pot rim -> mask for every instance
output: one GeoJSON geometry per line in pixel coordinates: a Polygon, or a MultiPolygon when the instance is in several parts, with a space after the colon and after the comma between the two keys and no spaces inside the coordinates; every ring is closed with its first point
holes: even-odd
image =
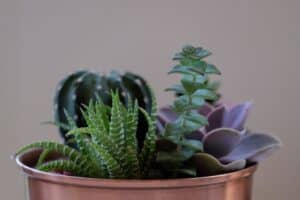
{"type": "Polygon", "coordinates": [[[187,178],[163,179],[113,179],[91,178],[74,176],[70,176],[48,172],[44,172],[33,168],[23,163],[25,157],[36,152],[36,150],[32,150],[19,155],[15,159],[17,164],[22,170],[26,177],[52,183],[66,185],[74,185],[83,187],[87,187],[123,189],[138,189],[173,188],[194,187],[212,185],[219,184],[241,178],[245,178],[251,176],[257,169],[257,163],[244,169],[232,172],[216,175],[203,177],[187,178]]]}

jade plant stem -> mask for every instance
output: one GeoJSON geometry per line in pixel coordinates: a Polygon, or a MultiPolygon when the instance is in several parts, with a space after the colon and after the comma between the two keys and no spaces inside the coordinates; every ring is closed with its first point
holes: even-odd
{"type": "Polygon", "coordinates": [[[166,149],[161,151],[158,146],[158,156],[157,160],[165,171],[164,173],[170,176],[179,176],[179,174],[188,174],[193,176],[197,176],[195,170],[191,168],[187,169],[185,163],[187,163],[192,156],[197,152],[202,151],[202,145],[200,141],[186,139],[186,136],[191,133],[208,124],[207,119],[195,110],[202,107],[206,101],[216,101],[219,97],[209,81],[209,75],[214,74],[220,74],[220,72],[215,65],[210,64],[202,59],[212,54],[210,52],[200,47],[186,46],[180,52],[175,54],[174,60],[180,62],[170,70],[169,74],[177,73],[181,75],[180,84],[175,85],[165,90],[169,91],[173,91],[178,94],[170,108],[177,114],[178,118],[173,122],[166,125],[162,138],[166,142],[173,143],[172,147],[176,146],[176,148],[166,149]]]}

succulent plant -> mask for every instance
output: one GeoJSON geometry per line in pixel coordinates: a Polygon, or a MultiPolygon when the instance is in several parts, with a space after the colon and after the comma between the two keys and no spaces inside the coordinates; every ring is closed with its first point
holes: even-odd
{"type": "MultiPolygon", "coordinates": [[[[197,167],[198,175],[202,176],[218,174],[241,169],[250,164],[259,162],[268,156],[280,147],[280,141],[273,136],[262,133],[251,132],[245,128],[245,123],[251,107],[253,103],[245,102],[234,106],[230,108],[223,104],[219,105],[218,107],[214,108],[206,115],[208,119],[208,125],[198,130],[187,136],[187,138],[194,139],[201,141],[203,145],[203,151],[193,156],[193,162],[197,167]]],[[[177,119],[176,113],[175,113],[168,107],[160,109],[158,116],[160,123],[164,124],[169,123],[177,119]]]]}
{"type": "Polygon", "coordinates": [[[192,160],[195,154],[203,151],[203,146],[200,140],[191,139],[186,137],[186,136],[204,126],[207,125],[207,119],[201,114],[194,109],[205,108],[208,100],[213,101],[217,100],[219,96],[218,95],[215,88],[209,87],[208,83],[210,74],[220,74],[220,71],[212,64],[208,63],[202,59],[212,54],[210,52],[200,47],[185,46],[180,53],[175,54],[174,60],[178,61],[180,63],[171,69],[170,74],[177,73],[182,75],[180,84],[175,85],[167,89],[167,91],[174,91],[177,96],[174,102],[169,108],[175,113],[176,119],[164,124],[166,128],[159,127],[160,130],[164,130],[160,133],[160,137],[157,142],[157,148],[158,152],[156,161],[163,176],[169,177],[192,176],[197,176],[197,167],[190,163],[192,160]]]}
{"type": "Polygon", "coordinates": [[[143,108],[139,108],[137,100],[133,103],[130,97],[128,100],[127,109],[121,102],[118,93],[112,93],[112,106],[107,106],[99,99],[95,102],[91,101],[81,112],[88,127],[77,127],[76,121],[69,115],[66,115],[68,124],[72,129],[66,135],[73,135],[77,146],[78,150],[70,147],[66,145],[48,141],[42,142],[37,142],[26,146],[16,153],[19,154],[34,148],[39,148],[43,149],[43,153],[41,154],[38,162],[36,168],[45,171],[69,171],[72,175],[88,177],[113,178],[147,178],[150,170],[150,166],[155,154],[155,148],[156,134],[155,130],[156,112],[156,101],[153,95],[152,99],[151,114],[149,115],[143,108]],[[138,123],[138,111],[141,111],[148,123],[148,129],[142,150],[139,153],[137,143],[136,134],[138,123]],[[61,159],[44,162],[49,152],[55,152],[61,154],[61,159]]]}
{"type": "MultiPolygon", "coordinates": [[[[137,99],[139,106],[145,109],[149,114],[151,111],[151,92],[145,80],[141,76],[128,72],[121,74],[115,71],[113,71],[107,75],[102,75],[91,71],[81,70],[71,74],[66,77],[58,84],[54,101],[55,124],[60,125],[60,132],[66,144],[74,147],[72,140],[73,136],[65,136],[69,129],[69,127],[65,125],[67,121],[66,111],[73,118],[77,127],[87,126],[81,112],[82,105],[88,104],[90,100],[94,100],[99,96],[106,105],[111,105],[111,98],[110,91],[119,91],[121,101],[127,105],[130,97],[132,99],[137,99]]],[[[137,135],[139,146],[141,148],[145,137],[145,133],[147,129],[147,122],[141,111],[139,111],[139,119],[137,135]]]]}

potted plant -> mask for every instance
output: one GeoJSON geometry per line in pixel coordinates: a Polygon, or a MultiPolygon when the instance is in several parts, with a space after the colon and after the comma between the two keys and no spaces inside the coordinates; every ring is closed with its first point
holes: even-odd
{"type": "Polygon", "coordinates": [[[216,200],[251,200],[252,178],[258,162],[280,147],[280,141],[271,135],[253,132],[245,127],[245,122],[252,104],[248,102],[232,106],[227,106],[219,100],[218,83],[211,81],[210,74],[221,74],[216,66],[206,62],[204,58],[212,54],[201,47],[186,46],[173,58],[179,63],[168,72],[182,75],[180,83],[166,90],[175,92],[176,97],[173,103],[158,110],[154,93],[143,78],[135,74],[113,72],[108,75],[101,75],[87,71],[78,71],[68,76],[59,84],[55,98],[55,124],[59,126],[66,144],[47,141],[35,142],[20,149],[16,154],[16,161],[27,177],[29,200],[67,200],[82,199],[97,200],[101,199],[156,200],[182,199],[189,200],[195,199],[216,200]]]}

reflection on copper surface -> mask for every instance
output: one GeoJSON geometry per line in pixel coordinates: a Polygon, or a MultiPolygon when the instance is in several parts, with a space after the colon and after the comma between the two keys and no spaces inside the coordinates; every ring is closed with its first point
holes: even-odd
{"type": "Polygon", "coordinates": [[[122,200],[209,200],[251,200],[252,178],[257,166],[252,166],[240,171],[219,175],[207,177],[179,179],[157,180],[123,180],[101,179],[85,178],[48,173],[42,172],[29,167],[33,165],[41,151],[36,150],[24,154],[16,158],[18,165],[22,168],[28,183],[28,200],[122,200]]]}

